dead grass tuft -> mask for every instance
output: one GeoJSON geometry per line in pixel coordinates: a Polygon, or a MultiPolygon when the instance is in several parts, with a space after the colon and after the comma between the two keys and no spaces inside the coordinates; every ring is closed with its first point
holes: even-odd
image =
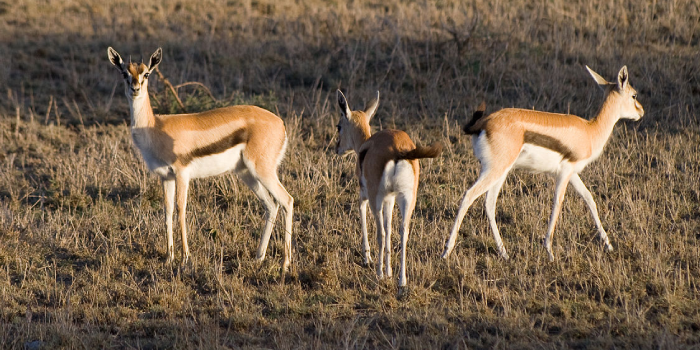
{"type": "MultiPolygon", "coordinates": [[[[181,2],[141,1],[0,1],[0,87],[7,96],[0,101],[0,345],[4,348],[602,348],[684,348],[700,342],[699,264],[700,214],[700,131],[698,120],[700,71],[697,61],[699,7],[692,1],[621,2],[511,1],[374,2],[218,1],[181,2]],[[120,78],[107,61],[104,49],[111,45],[139,60],[161,45],[164,50],[163,74],[175,85],[196,80],[210,89],[211,94],[196,86],[180,86],[178,95],[190,112],[233,104],[256,104],[283,117],[291,140],[280,178],[296,201],[292,273],[279,276],[280,236],[274,237],[265,263],[253,262],[262,211],[255,197],[231,175],[193,182],[188,210],[193,266],[183,269],[166,264],[161,189],[132,148],[120,78]],[[462,193],[478,176],[479,166],[460,127],[483,99],[488,111],[514,106],[592,116],[603,98],[582,67],[585,63],[608,78],[626,64],[647,113],[641,122],[619,124],[602,157],[582,174],[593,194],[616,251],[605,254],[583,200],[568,195],[554,241],[556,262],[550,264],[538,240],[545,232],[552,194],[552,181],[544,176],[516,173],[505,182],[496,215],[512,260],[500,260],[479,201],[466,217],[456,250],[448,262],[438,259],[462,193]],[[383,92],[374,128],[401,128],[419,143],[443,142],[443,156],[425,163],[408,252],[409,288],[398,293],[396,281],[377,281],[373,269],[362,266],[356,186],[352,161],[331,154],[337,117],[334,90],[340,87],[359,99],[383,92]]],[[[157,79],[151,85],[156,112],[173,114],[181,109],[157,79]]]]}

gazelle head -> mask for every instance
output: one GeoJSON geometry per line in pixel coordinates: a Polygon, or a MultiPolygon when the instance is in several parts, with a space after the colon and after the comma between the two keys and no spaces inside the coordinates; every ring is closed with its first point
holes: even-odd
{"type": "Polygon", "coordinates": [[[108,47],[108,56],[111,63],[119,69],[125,82],[125,95],[131,100],[148,95],[147,87],[148,83],[148,79],[151,73],[158,65],[162,59],[162,49],[159,48],[151,55],[148,67],[143,62],[139,63],[130,62],[125,64],[118,52],[111,47],[108,47]]]}
{"type": "Polygon", "coordinates": [[[616,101],[620,107],[619,118],[638,120],[644,115],[644,109],[637,99],[637,91],[630,85],[628,71],[626,66],[623,66],[619,72],[616,83],[611,83],[607,81],[586,65],[586,68],[593,78],[606,93],[607,95],[616,94],[616,101]]]}
{"type": "Polygon", "coordinates": [[[369,123],[370,120],[377,110],[379,99],[379,92],[377,92],[377,97],[371,101],[365,111],[352,111],[349,106],[345,97],[339,89],[337,93],[341,116],[337,125],[338,135],[338,141],[336,147],[336,154],[343,155],[358,148],[371,134],[369,123]]]}

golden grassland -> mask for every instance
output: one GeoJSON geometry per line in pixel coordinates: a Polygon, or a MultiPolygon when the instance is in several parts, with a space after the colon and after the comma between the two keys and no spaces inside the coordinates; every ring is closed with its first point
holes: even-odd
{"type": "MultiPolygon", "coordinates": [[[[700,66],[698,62],[700,7],[695,1],[450,1],[149,1],[0,1],[0,152],[0,348],[443,348],[684,348],[700,343],[699,259],[700,221],[700,66]],[[188,210],[192,263],[185,268],[165,263],[165,230],[160,183],[147,170],[130,142],[127,104],[119,74],[106,59],[108,45],[134,60],[148,57],[159,45],[165,50],[161,71],[174,85],[197,81],[210,89],[213,97],[196,84],[177,89],[189,112],[245,102],[266,108],[283,117],[290,138],[288,152],[280,170],[281,180],[295,200],[292,273],[281,277],[280,218],[265,263],[253,262],[264,210],[252,193],[232,175],[193,181],[188,210]],[[569,189],[554,240],[556,260],[550,264],[540,243],[550,210],[554,183],[548,176],[516,172],[507,179],[497,207],[497,218],[511,261],[500,260],[479,199],[466,216],[454,254],[446,261],[439,258],[463,191],[478,177],[479,166],[460,127],[483,99],[490,111],[513,106],[593,117],[603,95],[584,70],[586,64],[610,79],[625,64],[647,114],[638,122],[620,122],[601,158],[580,175],[592,192],[615,250],[605,254],[584,202],[569,189]],[[399,295],[396,280],[377,280],[374,269],[362,266],[354,156],[342,158],[332,154],[337,113],[335,90],[341,87],[357,110],[379,90],[382,96],[373,128],[403,128],[418,143],[444,142],[443,156],[422,162],[422,178],[408,249],[409,291],[399,295]]],[[[153,80],[150,89],[158,113],[180,112],[160,80],[153,80]]]]}

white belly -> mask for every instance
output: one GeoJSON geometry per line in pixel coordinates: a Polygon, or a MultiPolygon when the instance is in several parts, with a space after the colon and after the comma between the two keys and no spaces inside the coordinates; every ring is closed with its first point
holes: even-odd
{"type": "Polygon", "coordinates": [[[232,170],[242,166],[242,152],[245,146],[244,144],[240,144],[224,152],[194,159],[187,166],[187,170],[189,173],[191,178],[200,178],[218,175],[232,170]]]}
{"type": "Polygon", "coordinates": [[[559,170],[564,157],[559,153],[546,148],[541,147],[530,144],[524,144],[519,155],[514,164],[514,168],[519,169],[523,169],[539,173],[557,173],[559,170]]]}

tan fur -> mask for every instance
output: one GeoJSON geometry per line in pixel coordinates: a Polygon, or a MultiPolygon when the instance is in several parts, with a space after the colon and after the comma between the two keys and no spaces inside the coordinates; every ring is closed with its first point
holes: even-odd
{"type": "Polygon", "coordinates": [[[148,70],[148,67],[143,63],[129,63],[127,69],[132,76],[136,77],[148,70]]]}
{"type": "Polygon", "coordinates": [[[248,139],[244,154],[253,164],[263,164],[270,165],[276,161],[276,155],[282,148],[285,137],[284,125],[281,119],[270,112],[261,108],[253,106],[232,106],[194,114],[186,114],[154,116],[155,120],[154,127],[163,132],[153,134],[157,138],[153,141],[161,146],[173,141],[172,147],[157,148],[163,152],[163,157],[169,157],[171,152],[176,157],[187,154],[196,148],[205,146],[240,129],[245,129],[248,133],[248,139]]]}
{"type": "Polygon", "coordinates": [[[609,91],[605,102],[598,115],[593,119],[589,121],[574,115],[566,114],[561,114],[514,108],[503,109],[484,118],[474,127],[486,131],[487,136],[491,143],[498,144],[515,153],[509,156],[514,156],[519,153],[523,143],[525,131],[531,131],[551,137],[559,141],[574,153],[575,159],[584,160],[590,157],[595,149],[602,149],[610,135],[611,127],[617,122],[617,118],[611,108],[618,104],[619,94],[614,91],[609,91]]]}
{"type": "Polygon", "coordinates": [[[351,111],[343,94],[338,90],[338,99],[342,114],[338,126],[339,135],[336,151],[340,155],[353,151],[357,154],[356,171],[360,187],[360,213],[364,256],[366,265],[371,262],[367,235],[366,208],[369,205],[377,224],[378,262],[376,268],[379,278],[392,276],[391,261],[391,219],[395,200],[399,200],[399,208],[402,216],[401,237],[401,261],[399,286],[406,286],[406,253],[410,221],[416,202],[418,183],[420,172],[418,158],[436,157],[442,149],[441,145],[434,145],[428,148],[417,148],[405,132],[398,130],[383,130],[372,135],[369,124],[371,118],[377,109],[378,97],[370,103],[366,111],[351,111]],[[410,166],[410,174],[407,170],[406,165],[410,166]]]}
{"type": "Polygon", "coordinates": [[[480,125],[474,125],[485,131],[490,142],[498,145],[499,152],[510,152],[507,157],[512,158],[517,156],[523,146],[525,132],[530,131],[545,135],[559,140],[569,149],[573,151],[576,159],[584,159],[590,157],[592,147],[590,138],[592,129],[589,122],[577,116],[542,112],[523,109],[514,109],[510,108],[498,111],[486,117],[480,125]]]}
{"type": "Polygon", "coordinates": [[[552,113],[521,109],[508,108],[483,117],[484,105],[480,106],[472,120],[465,126],[464,131],[472,136],[476,154],[482,165],[482,173],[474,185],[464,194],[451,232],[442,256],[446,258],[452,251],[462,221],[467,210],[476,198],[486,192],[486,202],[487,214],[499,252],[504,258],[508,258],[495,222],[495,202],[506,175],[513,168],[523,168],[536,172],[550,173],[556,177],[555,198],[546,236],[544,241],[550,260],[554,258],[551,247],[553,233],[559,214],[567,185],[571,181],[575,189],[586,201],[607,250],[613,250],[600,221],[594,199],[577,174],[600,155],[617,121],[622,118],[638,120],[645,114],[643,108],[636,98],[636,91],[629,83],[627,67],[621,69],[616,83],[610,83],[587,67],[590,74],[605,91],[605,99],[597,116],[589,121],[573,115],[552,113]]]}
{"type": "Polygon", "coordinates": [[[291,257],[291,239],[293,200],[278,180],[277,167],[283,156],[287,138],[283,121],[271,112],[255,106],[233,106],[193,114],[153,115],[147,88],[149,75],[160,62],[163,53],[159,48],[151,57],[149,65],[132,63],[125,65],[115,49],[109,48],[108,53],[111,62],[124,74],[126,94],[130,102],[132,122],[132,136],[136,145],[150,169],[160,176],[163,182],[165,196],[166,222],[168,238],[168,261],[174,260],[172,228],[173,201],[177,198],[182,235],[183,263],[187,261],[189,254],[185,216],[188,186],[191,178],[211,176],[233,170],[254,191],[266,208],[265,224],[257,253],[258,260],[264,259],[267,246],[278,209],[281,204],[285,211],[285,236],[283,270],[289,266],[291,257]]]}
{"type": "MultiPolygon", "coordinates": [[[[380,183],[386,164],[390,161],[398,159],[401,154],[416,148],[415,144],[411,141],[409,136],[404,131],[387,129],[374,133],[371,137],[361,144],[358,154],[366,152],[362,164],[358,161],[357,166],[359,172],[362,167],[362,173],[357,175],[365,178],[369,198],[376,198],[378,192],[377,189],[380,183]]],[[[407,160],[412,165],[415,182],[413,188],[414,188],[413,207],[415,204],[415,199],[420,169],[418,159],[407,160]]],[[[376,201],[369,201],[371,206],[376,201]]]]}

